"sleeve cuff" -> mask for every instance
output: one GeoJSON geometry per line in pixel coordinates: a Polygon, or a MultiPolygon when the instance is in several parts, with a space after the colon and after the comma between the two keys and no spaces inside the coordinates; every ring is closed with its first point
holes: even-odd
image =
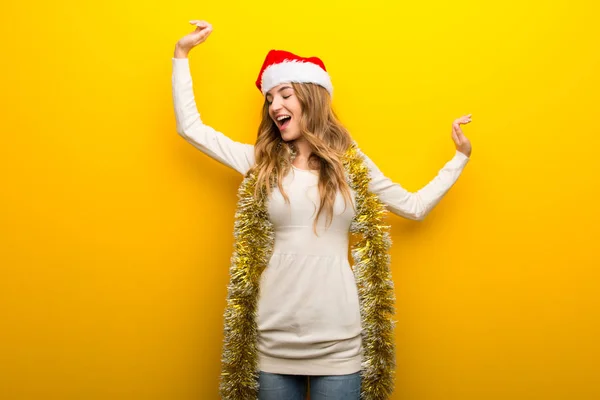
{"type": "Polygon", "coordinates": [[[463,153],[458,150],[456,150],[455,154],[455,158],[457,158],[462,161],[469,160],[470,160],[470,157],[469,157],[463,153]]]}

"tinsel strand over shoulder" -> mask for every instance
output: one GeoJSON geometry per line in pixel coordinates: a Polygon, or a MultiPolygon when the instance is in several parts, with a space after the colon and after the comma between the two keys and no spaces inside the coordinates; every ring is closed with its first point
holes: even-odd
{"type": "MultiPolygon", "coordinates": [[[[362,328],[363,359],[361,369],[361,400],[387,400],[394,389],[395,351],[393,334],[394,324],[394,287],[391,275],[389,250],[391,245],[388,226],[384,223],[385,207],[375,194],[369,191],[369,171],[357,146],[354,142],[344,155],[343,160],[348,184],[355,193],[356,213],[349,231],[358,238],[352,246],[351,252],[354,263],[354,274],[358,289],[362,328]]],[[[244,179],[238,190],[239,199],[235,216],[234,235],[234,250],[231,261],[226,311],[224,317],[224,335],[220,392],[222,399],[231,400],[256,400],[258,396],[258,365],[257,342],[258,335],[256,320],[260,277],[268,262],[274,247],[274,231],[268,217],[266,192],[258,200],[253,197],[256,181],[256,174],[251,170],[244,179]]]]}

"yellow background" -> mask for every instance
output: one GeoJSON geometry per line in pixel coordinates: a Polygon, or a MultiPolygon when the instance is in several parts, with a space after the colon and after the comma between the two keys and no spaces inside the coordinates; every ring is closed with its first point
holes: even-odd
{"type": "Polygon", "coordinates": [[[225,302],[236,193],[241,176],[203,155],[176,134],[171,95],[171,58],[175,42],[190,30],[189,19],[207,19],[215,29],[208,42],[189,55],[198,105],[205,122],[239,141],[254,143],[262,98],[253,83],[267,51],[273,47],[322,58],[333,78],[336,111],[361,146],[387,175],[413,192],[427,183],[454,154],[450,123],[459,116],[472,112],[474,121],[463,129],[473,144],[472,159],[451,191],[422,223],[390,216],[394,243],[392,258],[397,297],[397,387],[393,400],[545,399],[588,400],[600,398],[598,230],[599,66],[599,11],[592,1],[434,2],[346,1],[260,2],[108,2],[11,2],[4,5],[1,18],[0,297],[0,399],[216,399],[225,302]]]}

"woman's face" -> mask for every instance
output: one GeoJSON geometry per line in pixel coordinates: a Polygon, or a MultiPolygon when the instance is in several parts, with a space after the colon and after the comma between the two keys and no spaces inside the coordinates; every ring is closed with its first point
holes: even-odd
{"type": "Polygon", "coordinates": [[[302,112],[300,103],[291,84],[284,83],[274,87],[266,93],[265,99],[269,107],[269,114],[279,129],[282,139],[287,142],[298,139],[301,135],[299,122],[302,112]]]}

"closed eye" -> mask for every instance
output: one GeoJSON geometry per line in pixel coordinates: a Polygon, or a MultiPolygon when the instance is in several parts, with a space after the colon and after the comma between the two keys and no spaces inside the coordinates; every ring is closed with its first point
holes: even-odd
{"type": "MultiPolygon", "coordinates": [[[[271,105],[272,103],[272,101],[266,100],[267,105],[271,105]]],[[[286,96],[281,96],[285,99],[287,99],[292,96],[290,95],[286,96]]]]}

